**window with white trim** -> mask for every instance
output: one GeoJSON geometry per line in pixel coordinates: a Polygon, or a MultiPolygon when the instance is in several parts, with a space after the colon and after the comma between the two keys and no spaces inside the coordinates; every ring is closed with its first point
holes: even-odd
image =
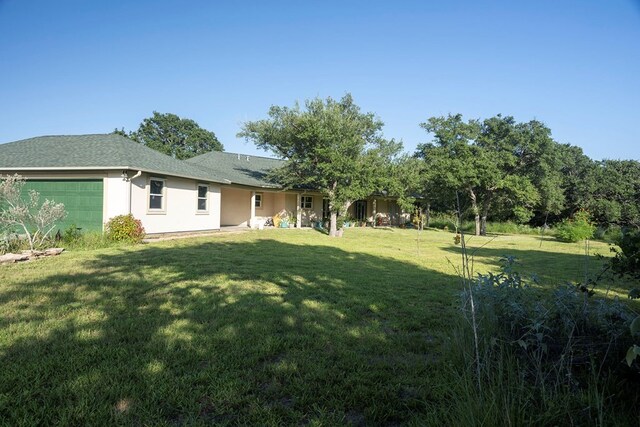
{"type": "Polygon", "coordinates": [[[255,202],[254,204],[255,208],[262,208],[262,193],[255,193],[255,202]]]}
{"type": "Polygon", "coordinates": [[[209,189],[208,185],[198,184],[197,189],[197,211],[201,213],[208,211],[208,195],[209,189]]]}
{"type": "Polygon", "coordinates": [[[160,178],[150,178],[149,185],[149,210],[156,211],[160,211],[164,210],[165,206],[165,180],[160,178]]]}
{"type": "Polygon", "coordinates": [[[313,197],[311,196],[301,196],[301,198],[300,207],[303,209],[312,209],[313,207],[313,197]]]}

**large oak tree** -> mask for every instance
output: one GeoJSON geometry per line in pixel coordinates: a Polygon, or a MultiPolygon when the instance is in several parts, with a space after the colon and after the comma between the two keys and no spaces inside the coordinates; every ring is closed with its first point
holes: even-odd
{"type": "Polygon", "coordinates": [[[137,131],[127,133],[123,130],[117,129],[113,132],[125,136],[148,147],[181,160],[189,158],[212,151],[223,151],[223,146],[213,132],[203,129],[193,120],[180,117],[170,113],[159,113],[154,111],[152,116],[143,120],[137,131]]]}
{"type": "Polygon", "coordinates": [[[330,236],[337,236],[337,216],[344,215],[352,202],[389,187],[389,166],[402,148],[401,144],[384,139],[381,132],[383,124],[373,113],[362,113],[349,93],[339,100],[317,98],[305,101],[302,107],[297,103],[292,107],[271,106],[267,119],[244,123],[238,135],[252,141],[259,147],[271,152],[285,161],[284,166],[273,172],[273,177],[287,188],[302,188],[320,191],[328,197],[331,219],[330,236]]]}
{"type": "Polygon", "coordinates": [[[443,117],[432,117],[420,126],[434,136],[433,142],[419,145],[416,155],[424,160],[430,177],[430,187],[441,196],[449,192],[451,199],[455,199],[455,192],[459,191],[467,195],[475,221],[476,234],[485,234],[487,220],[490,214],[506,219],[514,219],[519,222],[526,222],[533,216],[536,210],[556,213],[561,210],[564,197],[559,187],[560,177],[553,150],[557,144],[551,139],[549,130],[541,122],[516,123],[513,117],[500,115],[480,121],[476,120],[463,121],[460,114],[443,117]]]}

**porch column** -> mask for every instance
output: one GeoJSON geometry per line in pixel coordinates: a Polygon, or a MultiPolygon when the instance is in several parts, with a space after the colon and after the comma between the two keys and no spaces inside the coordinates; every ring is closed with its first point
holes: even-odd
{"type": "Polygon", "coordinates": [[[301,194],[297,192],[296,197],[296,226],[298,229],[301,228],[301,216],[302,212],[300,207],[301,203],[301,194]]]}
{"type": "Polygon", "coordinates": [[[372,206],[373,220],[372,227],[376,228],[376,224],[377,204],[377,199],[375,198],[373,198],[372,206]]]}
{"type": "Polygon", "coordinates": [[[256,192],[252,190],[251,197],[250,216],[249,225],[250,229],[255,227],[255,208],[256,192]]]}

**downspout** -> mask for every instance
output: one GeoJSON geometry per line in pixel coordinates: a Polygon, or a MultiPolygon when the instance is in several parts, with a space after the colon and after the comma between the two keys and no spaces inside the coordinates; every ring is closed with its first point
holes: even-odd
{"type": "Polygon", "coordinates": [[[132,212],[132,180],[137,178],[141,176],[143,171],[139,170],[135,175],[128,180],[129,181],[128,190],[128,213],[131,214],[132,212]]]}

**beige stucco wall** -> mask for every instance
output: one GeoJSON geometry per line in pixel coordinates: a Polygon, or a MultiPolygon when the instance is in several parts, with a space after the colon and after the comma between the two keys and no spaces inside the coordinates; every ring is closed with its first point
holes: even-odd
{"type": "MultiPolygon", "coordinates": [[[[122,179],[121,172],[112,171],[108,171],[106,176],[103,181],[103,189],[104,193],[103,206],[103,222],[109,221],[108,219],[118,215],[129,214],[129,189],[130,183],[122,179]]],[[[135,175],[135,172],[130,175],[135,175]]]]}
{"type": "MultiPolygon", "coordinates": [[[[251,215],[251,200],[254,190],[231,187],[222,187],[221,196],[221,225],[226,226],[249,226],[251,215]]],[[[273,216],[282,209],[285,203],[285,193],[255,190],[255,193],[262,195],[262,207],[255,207],[255,220],[265,220],[273,216]]]]}
{"type": "MultiPolygon", "coordinates": [[[[220,228],[220,187],[214,184],[176,177],[160,177],[165,179],[164,202],[164,208],[162,212],[155,212],[148,209],[149,197],[149,180],[153,175],[144,173],[139,177],[131,180],[131,213],[137,218],[141,220],[147,233],[158,233],[213,230],[220,228]],[[209,186],[208,199],[208,212],[197,212],[197,184],[204,184],[209,186]]],[[[115,209],[109,208],[109,212],[114,213],[115,209]]],[[[112,183],[110,177],[109,187],[112,183]]]]}
{"type": "Polygon", "coordinates": [[[251,191],[247,190],[227,187],[222,187],[221,192],[221,208],[220,221],[222,226],[247,226],[251,215],[251,191]]]}
{"type": "Polygon", "coordinates": [[[296,211],[297,203],[297,195],[292,193],[286,193],[285,196],[285,209],[295,215],[296,211]]]}

